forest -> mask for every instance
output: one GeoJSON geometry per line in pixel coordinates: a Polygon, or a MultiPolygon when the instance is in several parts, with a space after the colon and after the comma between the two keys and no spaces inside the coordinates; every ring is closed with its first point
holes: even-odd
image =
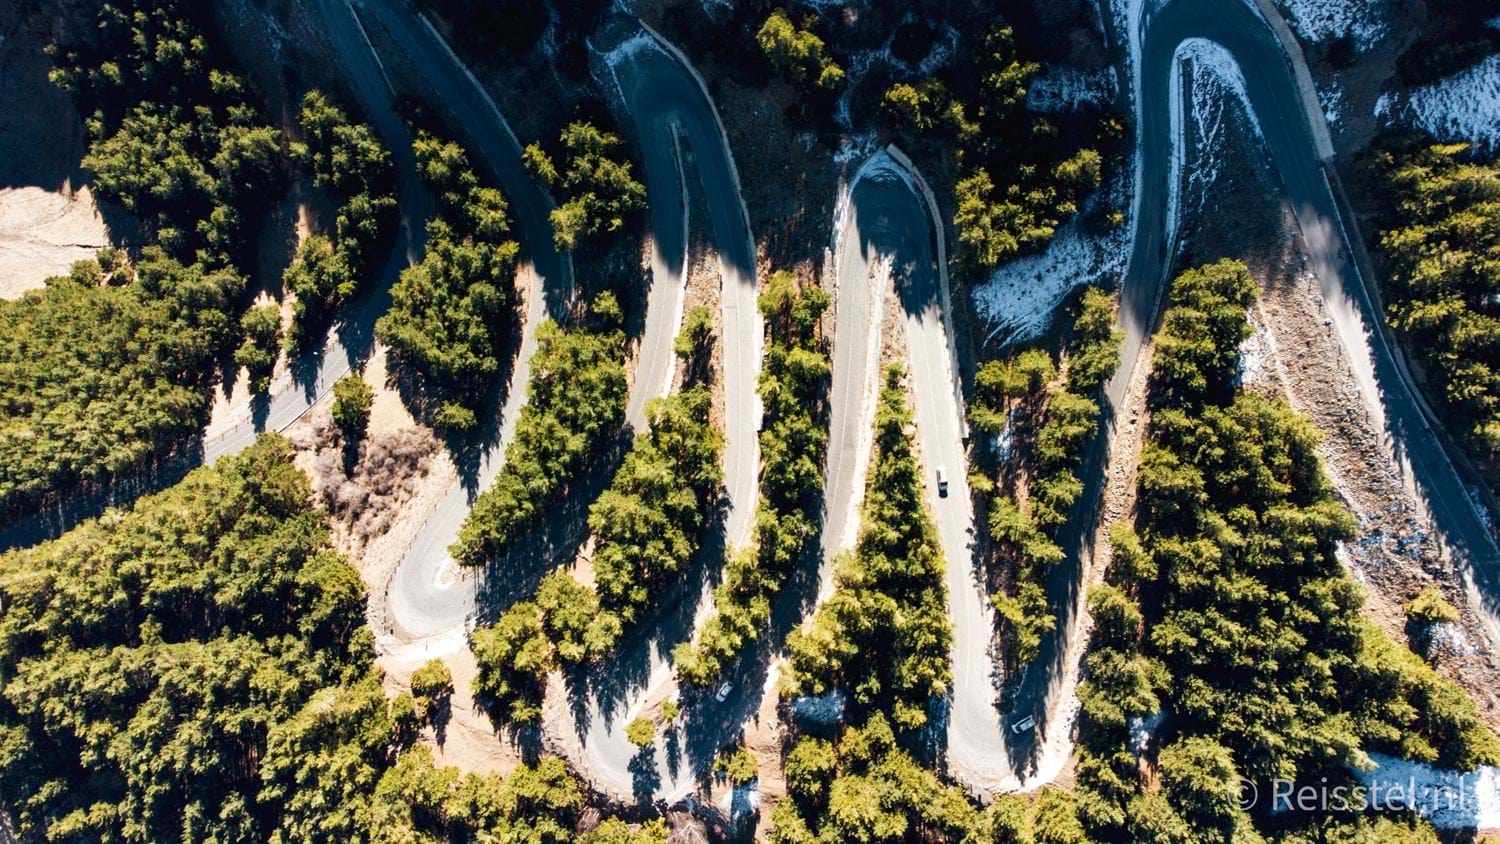
{"type": "Polygon", "coordinates": [[[810,625],[788,636],[788,664],[782,679],[783,698],[843,691],[851,702],[837,731],[827,737],[811,730],[792,739],[784,762],[789,798],[778,802],[772,816],[771,839],[779,844],[825,841],[881,841],[926,840],[928,834],[943,840],[984,840],[988,821],[957,786],[946,785],[913,756],[912,740],[927,723],[931,701],[946,694],[951,678],[949,659],[951,624],[947,617],[943,565],[935,528],[926,510],[917,461],[908,435],[912,421],[906,398],[905,372],[895,365],[885,370],[876,419],[876,455],[870,470],[857,547],[837,560],[834,592],[814,613],[810,625]]]}
{"type": "Polygon", "coordinates": [[[1056,616],[1046,594],[1047,574],[1067,555],[1056,539],[1073,514],[1073,504],[1083,491],[1082,472],[1086,447],[1095,440],[1100,415],[1099,392],[1117,365],[1122,335],[1115,328],[1117,306],[1113,297],[1089,285],[1074,308],[1073,335],[1062,357],[1063,378],[1055,384],[1058,366],[1043,348],[1029,348],[1004,359],[987,360],[976,372],[972,419],[976,428],[992,437],[1009,438],[1012,457],[994,482],[983,476],[974,488],[990,498],[987,525],[1001,557],[1012,572],[1012,589],[991,596],[999,620],[1001,645],[1015,665],[1025,665],[1037,658],[1043,638],[1055,628],[1056,616]],[[1026,474],[1025,508],[1016,499],[1020,470],[1026,474]]]}
{"type": "Polygon", "coordinates": [[[1437,404],[1438,415],[1491,470],[1500,456],[1500,318],[1495,311],[1495,295],[1500,292],[1500,282],[1491,257],[1500,246],[1500,208],[1494,188],[1500,165],[1473,160],[1465,144],[1437,144],[1427,138],[1405,137],[1390,140],[1367,155],[1361,166],[1382,200],[1377,251],[1384,265],[1384,293],[1389,323],[1404,337],[1437,404]]]}
{"type": "Polygon", "coordinates": [[[91,34],[82,41],[54,44],[49,51],[55,63],[50,79],[78,99],[91,146],[82,166],[93,174],[95,190],[135,215],[170,256],[187,263],[201,262],[212,268],[238,264],[243,257],[253,219],[287,174],[287,148],[282,134],[267,122],[246,82],[216,61],[219,55],[206,35],[212,28],[204,10],[182,0],[123,0],[98,5],[91,34]]]}
{"type": "MultiPolygon", "coordinates": [[[[215,63],[199,15],[180,2],[136,4],[101,4],[88,38],[51,45],[53,82],[76,97],[84,114],[90,149],[82,162],[100,196],[115,201],[141,221],[154,244],[141,249],[134,266],[122,252],[106,248],[94,260],[77,262],[68,276],[51,279],[45,288],[0,304],[0,460],[0,512],[10,516],[85,488],[99,487],[148,470],[182,450],[205,422],[218,356],[240,346],[242,331],[266,340],[265,314],[248,314],[243,328],[237,310],[247,283],[238,267],[248,235],[248,224],[286,176],[287,151],[280,133],[264,123],[246,83],[215,63]]],[[[252,366],[251,378],[262,381],[268,370],[264,350],[238,356],[252,366]]]]}
{"type": "Polygon", "coordinates": [[[647,408],[647,431],[638,436],[607,490],[590,506],[589,525],[596,539],[593,566],[602,612],[618,618],[621,626],[632,625],[642,617],[685,570],[717,508],[722,477],[720,458],[725,438],[709,421],[711,394],[704,385],[654,401],[647,408]]]}
{"type": "Polygon", "coordinates": [[[313,185],[338,201],[333,231],[310,234],[300,242],[296,255],[283,272],[284,290],[294,296],[292,319],[284,342],[290,354],[300,354],[319,336],[341,304],[358,293],[377,268],[374,261],[383,253],[377,247],[388,238],[395,223],[394,175],[389,154],[369,126],[352,121],[340,106],[318,90],[304,96],[296,121],[304,139],[292,148],[295,157],[311,172],[313,185]]]}
{"type": "Polygon", "coordinates": [[[436,407],[426,409],[440,429],[465,432],[475,429],[483,396],[501,368],[501,339],[514,322],[513,277],[519,245],[509,237],[508,205],[499,190],[481,185],[462,147],[419,130],[413,146],[420,176],[437,198],[438,216],[429,222],[423,260],[403,271],[392,289],[392,305],[376,324],[376,337],[388,346],[397,364],[413,383],[414,391],[436,407]]]}
{"type": "Polygon", "coordinates": [[[386,842],[516,840],[561,840],[569,835],[585,805],[582,789],[558,759],[543,758],[505,778],[435,768],[429,751],[404,739],[373,664],[373,636],[364,622],[365,591],[358,574],[330,545],[326,516],[308,505],[312,491],[286,440],[269,433],[245,451],[193,472],[183,482],[103,520],[84,523],[56,540],[0,557],[0,783],[19,835],[44,840],[386,842]]]}
{"type": "MultiPolygon", "coordinates": [[[[622,635],[644,619],[671,589],[682,586],[682,578],[717,513],[722,473],[723,434],[710,423],[711,395],[706,385],[694,382],[681,392],[651,401],[647,408],[648,429],[637,436],[610,485],[590,507],[588,523],[594,538],[591,585],[560,569],[545,576],[531,599],[512,605],[495,625],[475,631],[474,645],[480,673],[475,687],[488,697],[491,715],[503,722],[535,723],[540,714],[545,674],[552,669],[608,658],[622,635]]],[[[654,724],[642,722],[653,734],[637,742],[648,746],[654,737],[654,724]]],[[[694,320],[683,331],[678,341],[691,340],[694,320]]]]}
{"type": "Polygon", "coordinates": [[[1353,537],[1353,518],[1334,496],[1317,455],[1320,432],[1284,402],[1237,388],[1237,345],[1251,333],[1245,313],[1257,290],[1243,263],[1224,261],[1183,272],[1176,278],[1155,350],[1150,391],[1152,413],[1138,479],[1139,501],[1135,524],[1114,525],[1108,582],[1089,596],[1095,630],[1086,664],[1076,812],[1090,840],[1347,840],[1426,841],[1432,833],[1403,819],[1323,812],[1270,814],[1266,805],[1251,814],[1229,797],[1238,778],[1346,782],[1373,750],[1462,770],[1500,759],[1500,746],[1463,692],[1361,615],[1362,592],[1337,559],[1336,545],[1353,537]],[[1150,739],[1151,786],[1143,781],[1130,739],[1133,726],[1161,711],[1166,716],[1150,739]]]}
{"type": "Polygon", "coordinates": [[[939,150],[954,149],[957,167],[953,189],[961,275],[978,282],[1002,262],[1045,247],[1059,227],[1079,211],[1079,205],[1101,182],[1104,164],[1100,149],[1108,151],[1122,131],[1115,119],[1092,115],[1090,145],[1075,149],[1051,121],[1027,108],[1027,88],[1041,71],[1041,64],[1024,56],[1009,25],[1002,18],[976,38],[967,51],[973,57],[961,73],[950,71],[908,82],[895,82],[883,93],[880,117],[898,136],[919,145],[936,144],[939,150]]]}
{"type": "Polygon", "coordinates": [[[578,478],[592,459],[615,437],[623,420],[627,390],[621,313],[613,294],[600,293],[579,325],[567,330],[549,321],[537,329],[538,347],[531,360],[532,376],[513,439],[506,449],[504,466],[488,489],[479,494],[450,551],[463,565],[478,566],[504,554],[534,525],[538,513],[560,498],[570,483],[578,478]]]}
{"type": "Polygon", "coordinates": [[[696,642],[679,643],[673,655],[679,677],[697,687],[709,687],[721,677],[727,664],[760,636],[770,619],[773,599],[811,549],[821,514],[826,409],[821,400],[830,370],[825,342],[816,328],[832,298],[817,285],[800,283],[793,273],[782,270],[768,275],[757,302],[769,332],[759,387],[764,416],[760,440],[763,469],[751,544],[732,553],[714,597],[714,613],[704,624],[696,642]]]}
{"type": "Polygon", "coordinates": [[[133,267],[116,250],[101,251],[99,260],[77,262],[69,275],[48,280],[46,287],[0,303],[0,512],[14,516],[82,488],[97,488],[146,470],[177,453],[206,422],[215,357],[228,347],[237,329],[231,308],[246,282],[230,268],[207,270],[200,264],[184,265],[155,247],[147,247],[133,267]]]}
{"type": "Polygon", "coordinates": [[[800,27],[791,20],[783,9],[776,9],[766,19],[756,34],[757,43],[772,66],[792,83],[824,92],[836,92],[844,87],[846,79],[845,71],[829,55],[824,42],[811,28],[812,20],[800,27]]]}

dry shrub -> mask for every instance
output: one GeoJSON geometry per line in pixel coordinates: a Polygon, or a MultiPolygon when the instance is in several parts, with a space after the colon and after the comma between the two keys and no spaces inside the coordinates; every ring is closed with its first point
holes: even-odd
{"type": "Polygon", "coordinates": [[[312,475],[316,492],[335,525],[344,531],[357,548],[386,533],[402,506],[412,498],[428,472],[439,442],[430,432],[420,428],[408,427],[392,432],[371,433],[360,441],[353,456],[347,453],[345,442],[329,419],[318,419],[307,447],[315,447],[312,475]]]}

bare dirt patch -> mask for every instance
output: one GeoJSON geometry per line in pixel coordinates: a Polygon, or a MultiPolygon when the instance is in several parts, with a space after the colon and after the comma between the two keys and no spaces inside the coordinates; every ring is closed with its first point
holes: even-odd
{"type": "Polygon", "coordinates": [[[86,150],[87,137],[72,98],[49,81],[47,75],[53,64],[42,49],[78,16],[61,3],[28,4],[13,0],[0,0],[0,298],[12,298],[40,285],[48,277],[66,274],[72,262],[93,257],[96,250],[112,244],[108,220],[129,235],[120,210],[109,205],[101,210],[86,185],[86,175],[79,166],[86,150]]]}
{"type": "Polygon", "coordinates": [[[73,262],[92,258],[98,250],[110,245],[109,232],[87,186],[78,189],[54,192],[35,186],[0,188],[0,298],[15,298],[27,290],[40,287],[46,278],[66,274],[73,262]]]}
{"type": "MultiPolygon", "coordinates": [[[[710,345],[707,370],[704,374],[704,381],[710,387],[712,398],[710,417],[711,424],[720,431],[725,431],[725,398],[723,386],[724,365],[722,312],[720,307],[721,275],[717,256],[705,242],[691,252],[696,256],[689,266],[684,297],[683,313],[687,314],[697,307],[706,307],[713,315],[713,333],[710,345]]],[[[674,371],[673,390],[680,392],[690,374],[686,362],[679,358],[674,371]]]]}
{"type": "Polygon", "coordinates": [[[365,368],[364,377],[375,393],[368,430],[357,445],[351,446],[330,420],[331,392],[286,432],[298,451],[298,463],[311,477],[319,505],[328,510],[337,546],[354,562],[364,576],[374,604],[383,605],[384,588],[417,531],[457,477],[452,461],[432,431],[416,422],[404,406],[397,390],[386,383],[385,372],[386,353],[382,346],[365,368]]]}
{"type": "MultiPolygon", "coordinates": [[[[440,766],[453,766],[466,772],[495,773],[507,776],[526,761],[526,754],[519,745],[499,735],[485,708],[474,699],[473,684],[478,668],[473,653],[466,648],[440,658],[452,673],[454,689],[446,708],[438,713],[432,724],[423,728],[418,740],[433,749],[435,763],[440,766]]],[[[401,659],[389,654],[380,661],[386,673],[384,685],[389,695],[394,696],[409,690],[411,675],[429,661],[425,655],[401,659]]]]}

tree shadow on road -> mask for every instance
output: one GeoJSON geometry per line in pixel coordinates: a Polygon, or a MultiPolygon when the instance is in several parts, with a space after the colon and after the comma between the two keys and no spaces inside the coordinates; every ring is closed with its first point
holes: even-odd
{"type": "Polygon", "coordinates": [[[586,733],[592,710],[606,721],[614,720],[618,708],[629,703],[632,696],[644,689],[649,680],[654,654],[661,653],[670,665],[672,647],[691,636],[699,598],[717,584],[725,557],[724,529],[725,509],[721,500],[710,522],[701,532],[702,542],[679,579],[661,593],[657,611],[640,620],[621,640],[605,663],[576,666],[566,674],[575,727],[582,735],[586,733]]]}
{"type": "Polygon", "coordinates": [[[513,603],[531,598],[542,578],[558,566],[571,563],[579,548],[588,537],[587,517],[589,508],[608,485],[632,440],[626,427],[601,454],[595,457],[584,474],[545,505],[542,520],[505,555],[488,563],[480,574],[476,586],[475,622],[479,627],[493,624],[513,603]]]}

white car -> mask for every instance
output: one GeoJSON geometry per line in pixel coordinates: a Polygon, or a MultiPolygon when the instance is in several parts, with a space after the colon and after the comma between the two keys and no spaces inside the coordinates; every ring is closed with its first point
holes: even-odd
{"type": "Polygon", "coordinates": [[[724,702],[734,689],[734,684],[731,682],[725,682],[716,693],[715,698],[717,702],[724,702]]]}
{"type": "Polygon", "coordinates": [[[939,465],[936,470],[936,478],[940,497],[946,497],[948,493],[948,483],[945,468],[939,465]]]}
{"type": "Polygon", "coordinates": [[[1036,724],[1035,718],[1029,715],[1024,718],[1014,723],[1010,727],[1011,731],[1017,735],[1023,734],[1035,728],[1036,724]]]}

